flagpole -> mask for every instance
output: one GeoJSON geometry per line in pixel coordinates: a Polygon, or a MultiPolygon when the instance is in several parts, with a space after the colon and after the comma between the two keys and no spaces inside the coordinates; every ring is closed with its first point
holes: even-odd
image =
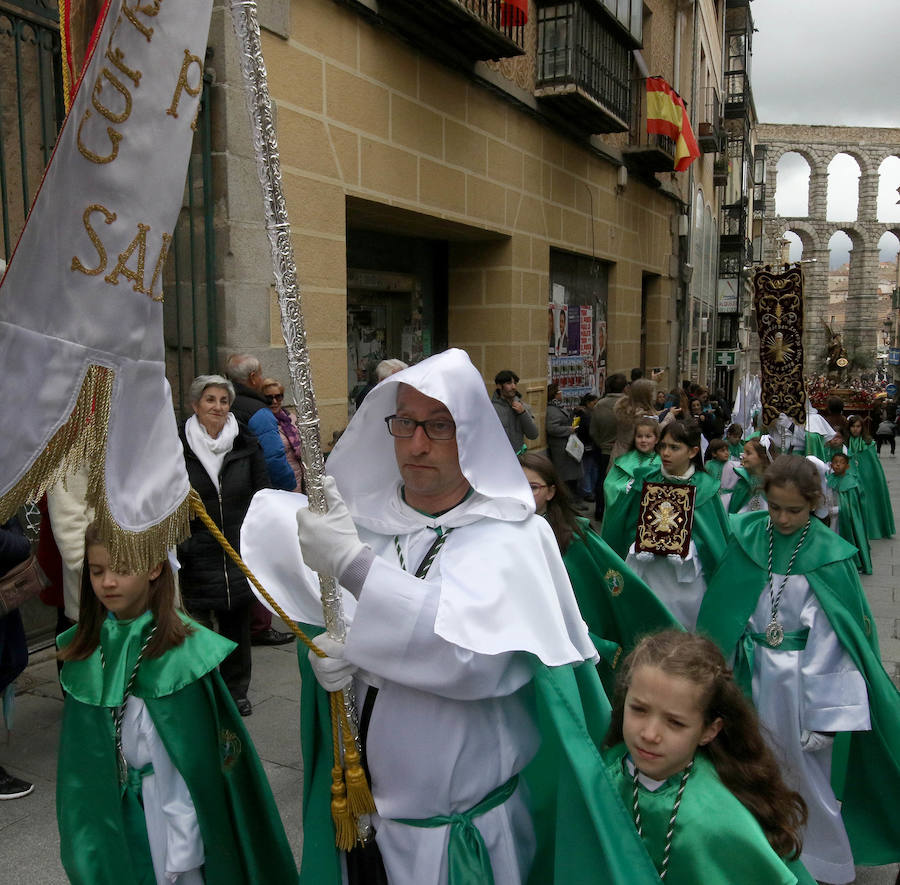
{"type": "MultiPolygon", "coordinates": [[[[261,44],[256,0],[231,0],[232,21],[238,43],[238,52],[250,121],[250,128],[259,179],[262,189],[267,233],[271,248],[275,281],[287,354],[292,391],[298,414],[297,424],[302,444],[301,456],[310,509],[323,514],[327,509],[324,493],[324,461],[321,448],[318,413],[315,400],[307,341],[289,222],[283,190],[278,143],[261,44]]],[[[328,636],[343,642],[347,634],[340,592],[335,577],[319,574],[324,621],[328,636]]],[[[344,696],[349,720],[356,740],[356,703],[351,689],[345,689],[344,696]]]]}

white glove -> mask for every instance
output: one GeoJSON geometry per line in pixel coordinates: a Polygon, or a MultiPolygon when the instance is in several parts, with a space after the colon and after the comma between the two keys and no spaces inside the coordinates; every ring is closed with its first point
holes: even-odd
{"type": "Polygon", "coordinates": [[[685,561],[682,556],[678,554],[673,553],[667,555],[667,558],[670,563],[677,566],[683,564],[685,561]]]}
{"type": "Polygon", "coordinates": [[[350,685],[353,675],[358,668],[344,659],[344,643],[336,641],[325,632],[313,638],[312,642],[329,656],[323,658],[316,655],[312,650],[308,650],[308,659],[318,682],[326,691],[331,692],[343,690],[350,685]]]}
{"type": "Polygon", "coordinates": [[[830,748],[834,740],[834,735],[813,731],[803,730],[801,731],[801,749],[805,752],[814,752],[825,749],[830,748]]]}
{"type": "Polygon", "coordinates": [[[654,560],[655,554],[649,551],[642,551],[635,553],[635,559],[640,562],[651,562],[654,560]]]}
{"type": "Polygon", "coordinates": [[[314,513],[307,507],[297,511],[298,538],[304,562],[314,571],[339,578],[350,563],[365,547],[359,539],[356,527],[332,477],[326,476],[324,484],[324,492],[328,510],[325,514],[314,513]]]}

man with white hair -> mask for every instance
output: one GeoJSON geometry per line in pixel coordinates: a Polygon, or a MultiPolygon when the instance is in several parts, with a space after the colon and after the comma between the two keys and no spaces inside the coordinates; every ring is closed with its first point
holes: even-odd
{"type": "Polygon", "coordinates": [[[239,421],[245,424],[256,437],[263,451],[273,487],[290,491],[295,490],[296,478],[287,460],[278,430],[278,423],[262,393],[263,374],[258,358],[248,354],[231,354],[226,361],[225,374],[234,386],[236,395],[231,410],[239,421]]]}
{"type": "MultiPolygon", "coordinates": [[[[658,880],[625,809],[613,794],[597,750],[606,722],[585,714],[579,687],[591,694],[593,713],[603,720],[609,712],[594,666],[597,656],[582,620],[550,526],[534,514],[534,498],[486,393],[481,377],[464,352],[451,349],[388,378],[371,392],[330,455],[325,490],[329,508],[323,516],[302,507],[296,514],[301,553],[309,569],[337,576],[345,592],[348,635],[343,645],[323,635],[315,640],[330,657],[309,659],[321,685],[331,692],[352,682],[362,703],[360,731],[376,806],[376,838],[390,885],[438,885],[455,882],[519,885],[531,881],[649,883],[658,880]],[[592,836],[573,846],[566,838],[565,817],[574,815],[592,836]],[[571,876],[575,856],[581,857],[581,873],[571,876]]],[[[287,545],[283,517],[287,497],[271,492],[257,495],[241,534],[243,553],[261,581],[298,620],[312,620],[298,608],[298,597],[316,586],[310,571],[274,560],[287,545]]],[[[304,798],[304,856],[301,880],[339,882],[340,867],[314,852],[315,800],[307,789],[304,798]]],[[[310,755],[304,746],[305,783],[319,783],[326,798],[330,760],[310,755]]],[[[315,710],[301,699],[302,717],[315,710]]]]}

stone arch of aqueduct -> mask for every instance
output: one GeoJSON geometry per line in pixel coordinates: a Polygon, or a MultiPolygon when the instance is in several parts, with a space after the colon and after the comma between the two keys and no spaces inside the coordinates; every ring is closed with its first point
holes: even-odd
{"type": "Polygon", "coordinates": [[[851,241],[846,320],[842,333],[845,341],[874,349],[884,319],[879,314],[877,291],[879,260],[878,243],[886,231],[893,232],[900,240],[900,222],[882,223],[877,222],[877,198],[879,186],[879,168],[886,157],[900,156],[900,129],[761,124],[757,128],[757,144],[766,146],[764,262],[776,266],[781,262],[781,241],[786,230],[798,234],[803,246],[803,260],[815,258],[815,263],[804,264],[804,287],[806,304],[804,342],[808,366],[812,372],[824,362],[825,334],[824,324],[829,318],[828,277],[830,239],[836,231],[845,231],[851,241]],[[777,163],[788,152],[799,153],[810,167],[808,215],[800,218],[774,215],[777,183],[777,163]],[[856,159],[860,169],[857,220],[827,221],[826,214],[829,163],[840,152],[856,159]]]}

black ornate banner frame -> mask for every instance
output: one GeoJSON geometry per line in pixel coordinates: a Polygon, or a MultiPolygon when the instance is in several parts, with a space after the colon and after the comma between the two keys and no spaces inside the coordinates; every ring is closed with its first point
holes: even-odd
{"type": "Polygon", "coordinates": [[[806,423],[806,396],[803,373],[803,281],[801,267],[797,264],[781,273],[772,273],[768,266],[754,274],[754,304],[756,312],[760,346],[762,425],[771,425],[782,412],[799,424],[806,423]]]}

